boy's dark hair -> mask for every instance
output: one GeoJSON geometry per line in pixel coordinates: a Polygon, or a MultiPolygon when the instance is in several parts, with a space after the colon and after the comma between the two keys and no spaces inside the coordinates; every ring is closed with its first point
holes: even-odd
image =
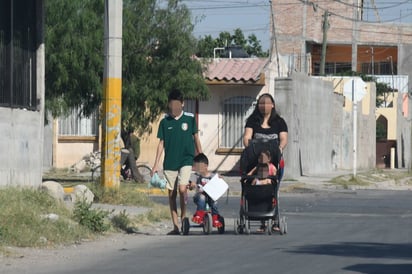
{"type": "Polygon", "coordinates": [[[203,163],[207,165],[209,164],[209,162],[207,156],[203,153],[202,153],[198,154],[198,155],[194,157],[194,162],[197,163],[203,163]]]}
{"type": "Polygon", "coordinates": [[[183,102],[184,101],[183,96],[180,90],[176,89],[172,89],[169,94],[168,96],[168,100],[169,102],[173,100],[179,100],[177,101],[183,102]]]}

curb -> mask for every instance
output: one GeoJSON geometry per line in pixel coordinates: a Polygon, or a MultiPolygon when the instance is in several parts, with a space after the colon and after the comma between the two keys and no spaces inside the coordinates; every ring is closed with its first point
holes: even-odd
{"type": "Polygon", "coordinates": [[[135,190],[138,192],[143,193],[150,195],[168,196],[168,193],[166,189],[153,188],[149,188],[141,189],[143,188],[139,188],[135,190]]]}
{"type": "Polygon", "coordinates": [[[74,187],[65,187],[63,188],[65,193],[65,194],[69,194],[73,193],[74,189],[74,187]]]}
{"type": "MultiPolygon", "coordinates": [[[[148,188],[144,189],[140,188],[136,188],[136,191],[139,192],[144,193],[149,195],[153,195],[166,196],[168,195],[168,193],[166,189],[151,188],[151,189],[148,188]]],[[[74,190],[74,187],[64,187],[64,193],[67,194],[72,194],[74,190]]]]}

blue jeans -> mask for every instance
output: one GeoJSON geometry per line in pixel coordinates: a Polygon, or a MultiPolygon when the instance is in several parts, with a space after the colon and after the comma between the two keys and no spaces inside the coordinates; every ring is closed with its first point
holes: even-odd
{"type": "Polygon", "coordinates": [[[208,203],[210,210],[211,208],[212,215],[219,214],[218,211],[217,206],[217,202],[213,201],[209,196],[204,193],[201,193],[199,192],[195,194],[193,198],[194,202],[197,206],[197,210],[206,210],[206,203],[208,203]]]}

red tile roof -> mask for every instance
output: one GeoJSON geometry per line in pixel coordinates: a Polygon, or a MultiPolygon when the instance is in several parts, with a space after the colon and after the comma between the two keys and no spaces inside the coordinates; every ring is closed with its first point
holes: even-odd
{"type": "Polygon", "coordinates": [[[205,75],[206,80],[217,82],[239,82],[246,83],[244,82],[253,83],[258,82],[261,78],[265,67],[270,59],[266,58],[220,58],[218,59],[214,59],[209,63],[207,65],[207,69],[205,75]]]}

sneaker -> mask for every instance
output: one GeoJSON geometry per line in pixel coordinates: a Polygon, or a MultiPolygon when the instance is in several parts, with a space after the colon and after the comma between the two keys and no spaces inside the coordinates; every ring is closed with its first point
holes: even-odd
{"type": "Polygon", "coordinates": [[[218,214],[214,214],[213,216],[212,214],[213,227],[217,227],[218,228],[222,227],[222,224],[219,219],[219,215],[218,214]]]}
{"type": "Polygon", "coordinates": [[[203,222],[205,212],[201,210],[197,210],[193,217],[192,218],[192,222],[199,224],[202,224],[203,222]]]}

